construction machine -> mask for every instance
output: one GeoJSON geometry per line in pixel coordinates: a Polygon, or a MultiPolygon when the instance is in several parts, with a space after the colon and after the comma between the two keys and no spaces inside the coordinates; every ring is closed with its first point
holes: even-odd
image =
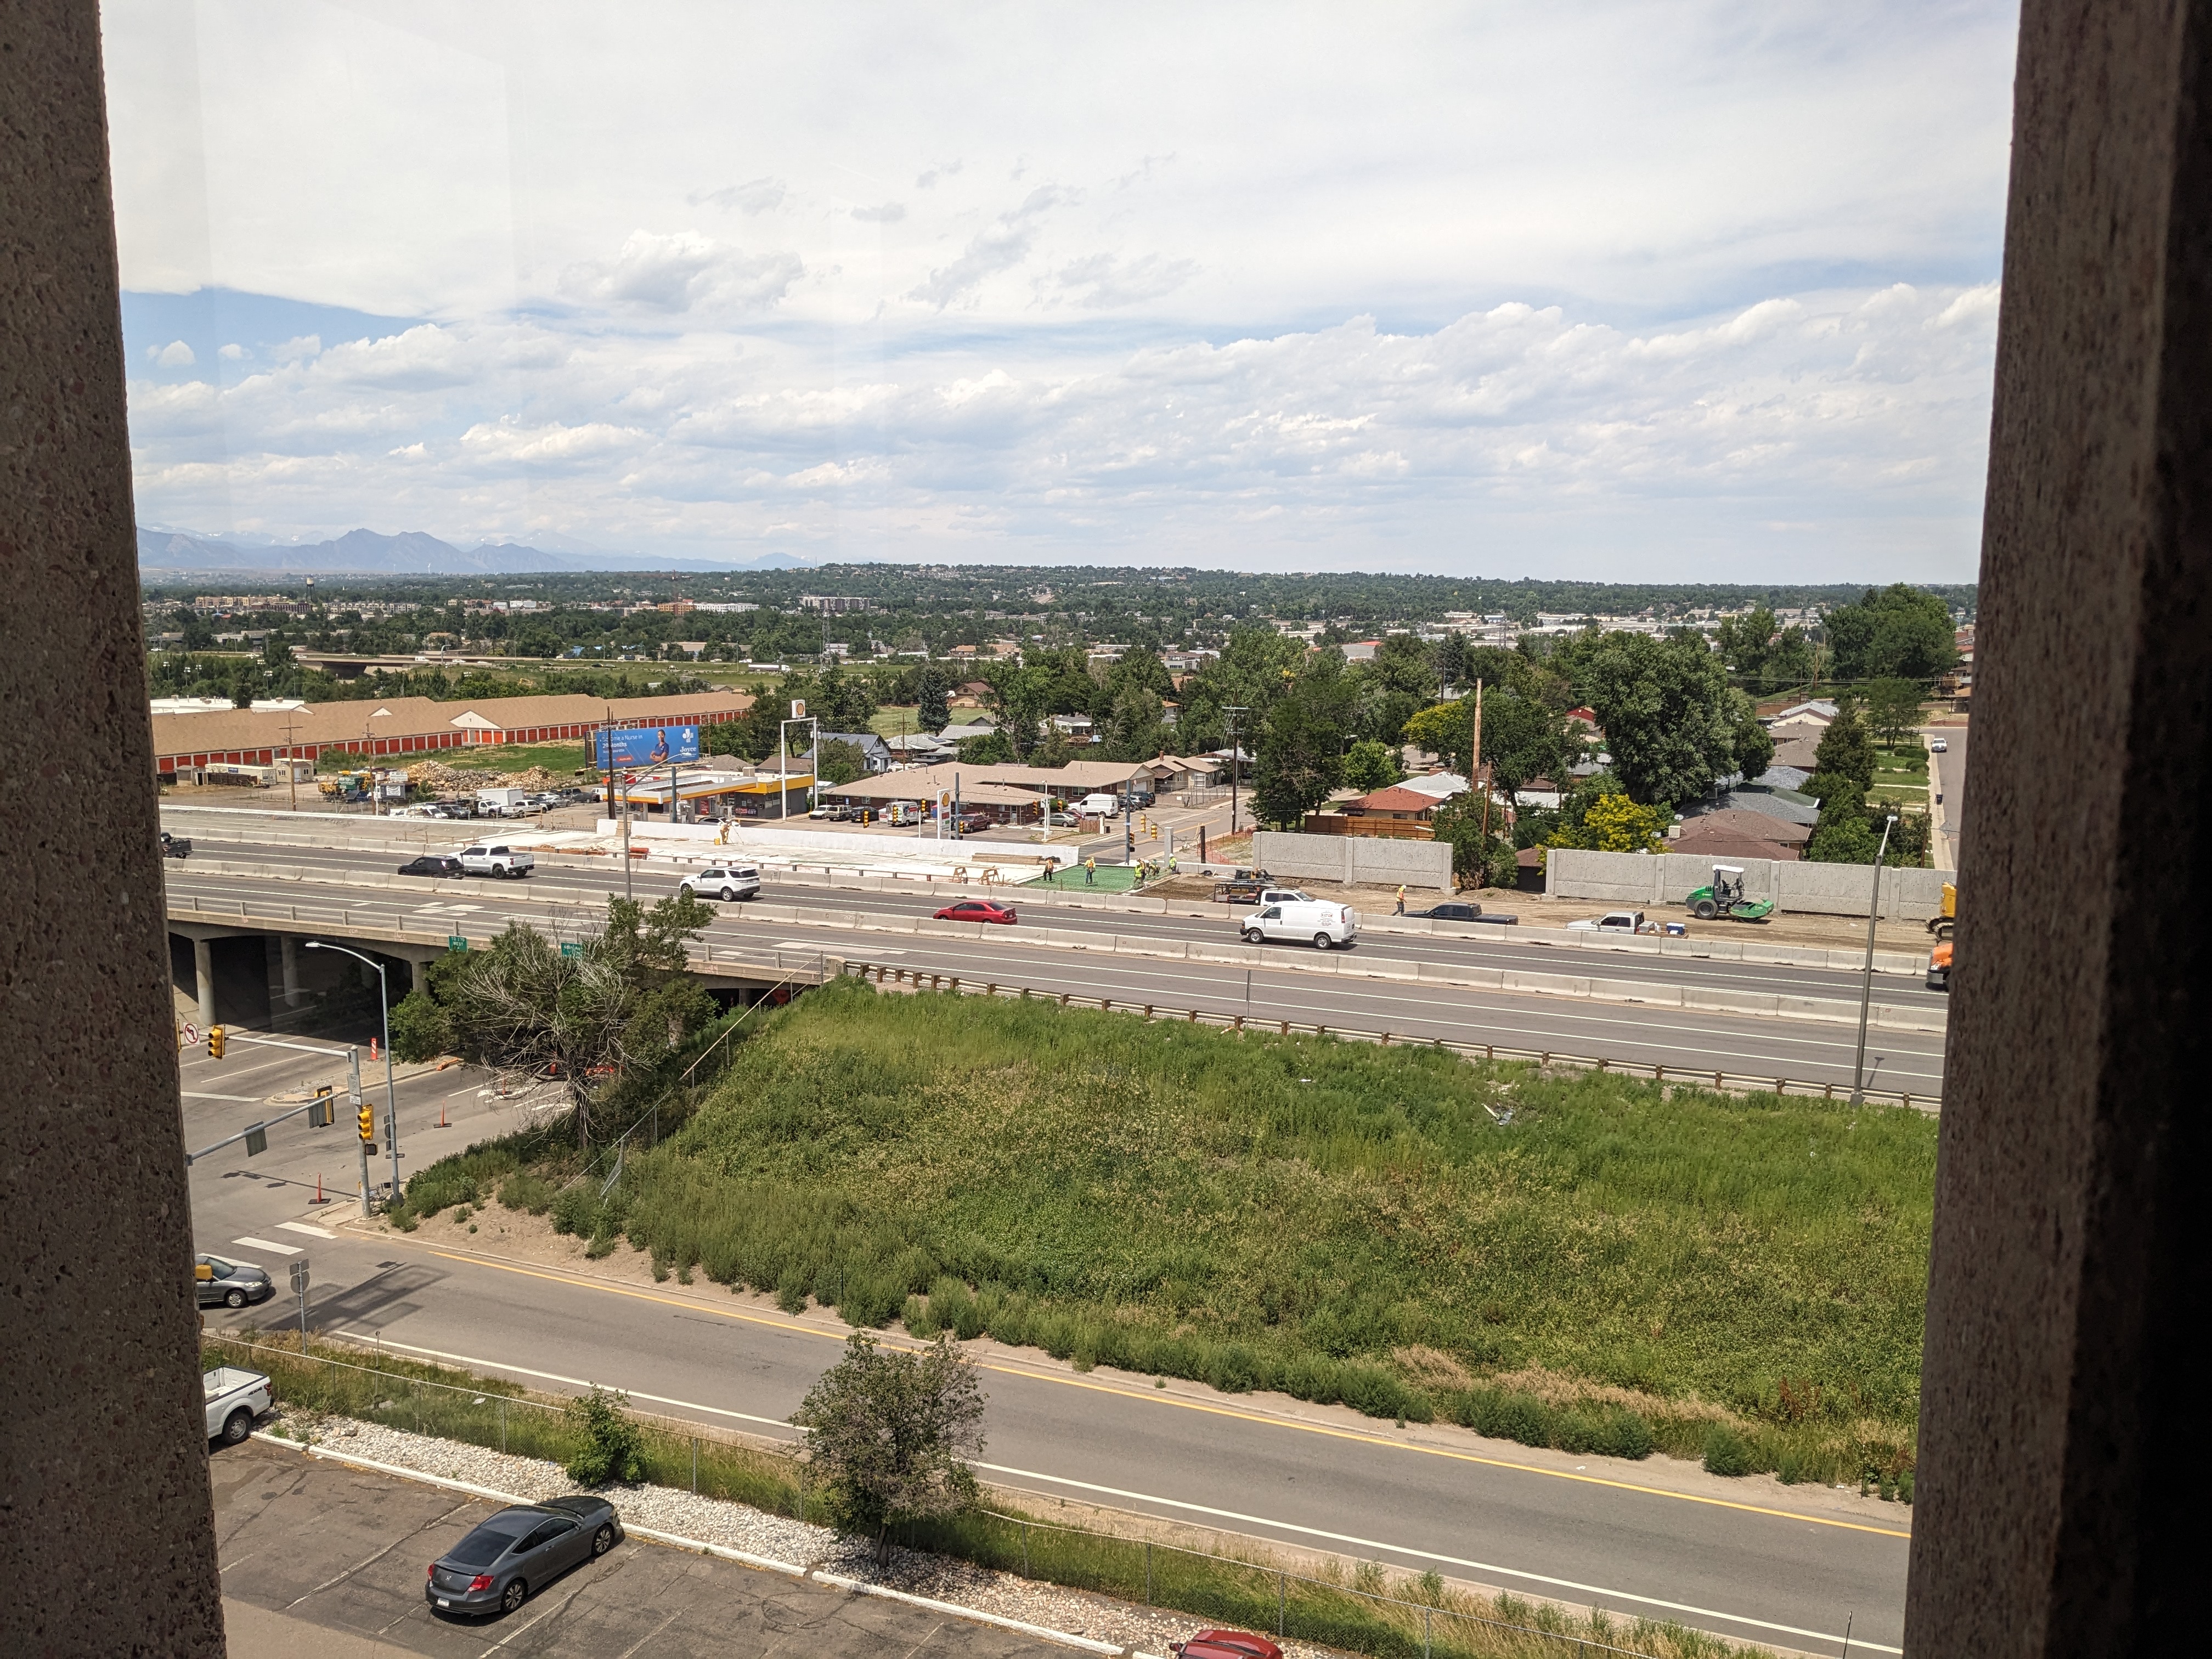
{"type": "Polygon", "coordinates": [[[1933,950],[1925,981],[1927,988],[1932,991],[1948,991],[1952,967],[1954,942],[1947,932],[1933,950]]]}
{"type": "Polygon", "coordinates": [[[1775,907],[1772,899],[1749,899],[1745,896],[1743,868],[1716,864],[1711,884],[1693,890],[1686,901],[1692,915],[1702,921],[1720,918],[1747,921],[1762,921],[1771,915],[1775,907]]]}
{"type": "Polygon", "coordinates": [[[1942,884],[1940,909],[1937,915],[1929,919],[1926,924],[1928,931],[1939,939],[1949,939],[1954,932],[1956,912],[1956,884],[1947,883],[1942,884]]]}

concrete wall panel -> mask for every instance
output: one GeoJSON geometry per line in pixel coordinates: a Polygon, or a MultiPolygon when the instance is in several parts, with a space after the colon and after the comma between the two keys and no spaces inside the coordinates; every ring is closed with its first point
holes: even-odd
{"type": "MultiPolygon", "coordinates": [[[[1679,905],[1692,890],[1710,882],[1715,862],[1730,862],[1745,870],[1747,897],[1772,897],[1782,912],[1865,916],[1873,889],[1873,866],[1772,860],[1721,860],[1676,854],[1643,854],[1554,848],[1547,857],[1549,895],[1614,904],[1679,905]]],[[[1884,918],[1920,921],[1937,914],[1948,872],[1923,869],[1885,869],[1881,879],[1881,912],[1884,918]]]]}

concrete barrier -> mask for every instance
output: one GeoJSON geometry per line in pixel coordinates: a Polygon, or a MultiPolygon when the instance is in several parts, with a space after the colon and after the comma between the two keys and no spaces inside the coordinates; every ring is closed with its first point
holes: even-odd
{"type": "Polygon", "coordinates": [[[1452,891],[1451,848],[1448,843],[1388,840],[1370,837],[1320,836],[1255,830],[1253,855],[1255,865],[1285,880],[1324,879],[1354,884],[1403,885],[1448,895],[1452,891]]]}
{"type": "MultiPolygon", "coordinates": [[[[1866,916],[1874,881],[1873,866],[1766,860],[1721,860],[1677,854],[1624,854],[1553,848],[1547,859],[1547,891],[1549,896],[1632,905],[1680,904],[1696,888],[1710,884],[1715,862],[1737,863],[1745,872],[1746,897],[1774,899],[1778,913],[1866,916]]],[[[1915,868],[1887,868],[1881,875],[1881,915],[1885,919],[1923,921],[1938,912],[1947,872],[1915,868]]]]}

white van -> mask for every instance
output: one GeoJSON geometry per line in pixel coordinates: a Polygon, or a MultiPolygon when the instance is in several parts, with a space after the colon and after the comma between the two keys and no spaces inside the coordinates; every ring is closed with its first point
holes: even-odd
{"type": "Polygon", "coordinates": [[[1075,809],[1079,816],[1094,816],[1110,818],[1117,815],[1120,810],[1121,801],[1119,797],[1109,793],[1094,793],[1083,799],[1075,809]]]}
{"type": "Polygon", "coordinates": [[[1310,940],[1318,950],[1350,946],[1356,941],[1359,921],[1358,912],[1340,903],[1307,900],[1270,902],[1243,920],[1240,927],[1244,941],[1255,945],[1267,941],[1310,940]]]}

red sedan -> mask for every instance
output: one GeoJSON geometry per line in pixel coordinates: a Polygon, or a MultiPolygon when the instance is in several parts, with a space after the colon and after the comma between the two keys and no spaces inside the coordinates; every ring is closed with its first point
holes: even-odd
{"type": "Polygon", "coordinates": [[[1014,924],[1018,919],[1016,911],[1012,908],[987,900],[968,900],[941,908],[935,913],[933,919],[983,923],[1014,924]]]}
{"type": "Polygon", "coordinates": [[[1282,1650],[1272,1640],[1249,1632],[1223,1629],[1211,1629],[1200,1632],[1185,1642],[1169,1644],[1170,1651],[1180,1659],[1283,1659],[1282,1650]]]}

